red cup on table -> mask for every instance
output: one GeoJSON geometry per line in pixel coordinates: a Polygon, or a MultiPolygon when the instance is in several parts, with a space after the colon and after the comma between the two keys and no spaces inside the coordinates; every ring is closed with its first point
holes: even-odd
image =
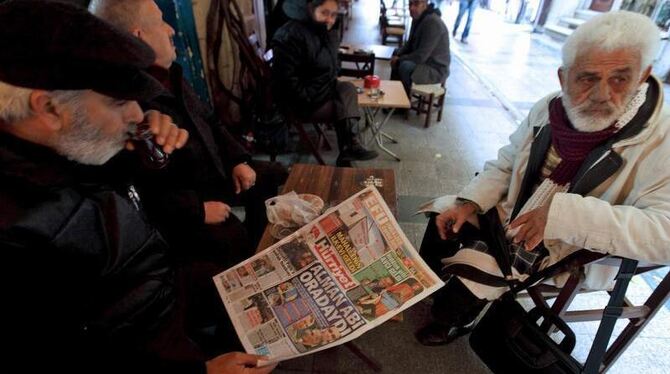
{"type": "Polygon", "coordinates": [[[369,96],[374,98],[379,96],[379,89],[381,80],[379,76],[375,75],[368,75],[363,78],[364,80],[364,88],[369,90],[368,93],[369,96]]]}

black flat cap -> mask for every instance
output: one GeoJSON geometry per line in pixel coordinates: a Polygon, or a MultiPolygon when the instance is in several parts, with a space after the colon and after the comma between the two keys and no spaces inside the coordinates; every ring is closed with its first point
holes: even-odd
{"type": "Polygon", "coordinates": [[[21,87],[50,90],[69,90],[90,89],[114,98],[135,100],[150,99],[162,91],[161,84],[143,71],[155,62],[155,55],[150,47],[129,33],[120,30],[88,13],[86,9],[63,3],[41,0],[11,0],[0,4],[0,81],[21,87]]]}

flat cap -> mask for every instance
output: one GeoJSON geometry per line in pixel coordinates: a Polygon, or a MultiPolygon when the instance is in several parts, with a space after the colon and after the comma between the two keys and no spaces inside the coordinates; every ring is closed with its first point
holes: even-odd
{"type": "Polygon", "coordinates": [[[69,90],[90,89],[114,98],[135,100],[150,99],[163,90],[161,84],[143,71],[155,62],[155,55],[150,47],[137,38],[95,17],[85,9],[64,3],[40,0],[11,0],[0,4],[0,81],[21,87],[50,90],[69,90]]]}

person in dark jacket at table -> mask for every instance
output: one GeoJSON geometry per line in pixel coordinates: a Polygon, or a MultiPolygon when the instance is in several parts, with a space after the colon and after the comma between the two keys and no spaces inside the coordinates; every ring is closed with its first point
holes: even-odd
{"type": "MultiPolygon", "coordinates": [[[[54,372],[65,373],[176,373],[263,374],[273,369],[252,367],[259,357],[235,352],[223,354],[213,345],[195,344],[198,328],[215,324],[225,325],[227,316],[214,310],[195,309],[200,297],[213,296],[203,289],[191,287],[198,275],[185,267],[176,267],[160,234],[145,219],[139,196],[131,184],[116,174],[109,174],[101,165],[127,146],[135,124],[146,122],[159,146],[168,154],[186,142],[188,133],[175,127],[169,117],[154,111],[143,113],[135,100],[150,97],[160,90],[160,84],[141,71],[155,60],[150,47],[88,14],[85,10],[64,3],[33,0],[19,0],[0,3],[0,148],[0,279],[0,292],[3,302],[0,312],[0,331],[4,344],[0,373],[54,372]]],[[[220,342],[234,345],[235,335],[220,335],[220,342]]]]}
{"type": "Polygon", "coordinates": [[[333,33],[329,33],[337,19],[338,5],[337,0],[315,0],[311,1],[287,0],[284,4],[284,11],[291,19],[275,32],[271,45],[274,54],[273,65],[273,73],[275,97],[281,105],[288,108],[299,120],[312,120],[327,119],[334,124],[340,153],[337,160],[338,165],[347,165],[353,160],[368,160],[377,157],[377,152],[365,149],[360,143],[355,133],[360,116],[355,85],[337,80],[338,64],[338,44],[333,33]]]}
{"type": "Polygon", "coordinates": [[[441,17],[441,12],[426,0],[409,0],[409,8],[412,21],[409,39],[403,47],[397,50],[390,63],[392,68],[391,79],[402,81],[406,92],[409,96],[412,83],[419,84],[432,84],[445,82],[449,74],[450,57],[449,32],[441,17]]]}
{"type": "Polygon", "coordinates": [[[158,225],[170,243],[184,249],[180,254],[195,257],[213,259],[226,266],[232,266],[252,255],[267,224],[265,200],[278,194],[278,188],[288,176],[285,168],[278,163],[254,161],[205,103],[200,101],[190,85],[184,80],[181,67],[175,62],[176,54],[173,42],[174,30],[163,20],[161,11],[153,0],[93,0],[88,9],[95,15],[146,42],[155,51],[156,59],[147,72],[163,84],[164,90],[155,98],[140,103],[144,109],[155,109],[171,116],[179,127],[188,130],[191,136],[183,151],[176,155],[164,170],[140,174],[137,187],[148,194],[144,203],[150,216],[158,225]],[[231,206],[244,202],[246,215],[244,225],[231,211],[231,206]]]}

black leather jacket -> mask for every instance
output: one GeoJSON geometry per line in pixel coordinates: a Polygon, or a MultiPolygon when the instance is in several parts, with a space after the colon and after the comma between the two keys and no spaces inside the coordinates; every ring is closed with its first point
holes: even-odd
{"type": "MultiPolygon", "coordinates": [[[[132,372],[172,366],[160,347],[152,346],[150,342],[173,315],[175,302],[173,267],[166,253],[167,246],[156,230],[145,222],[137,197],[131,185],[106,183],[97,171],[100,167],[85,167],[57,155],[48,149],[0,132],[0,293],[3,301],[0,310],[0,337],[5,345],[0,372],[39,372],[41,368],[61,372],[132,372]]],[[[205,368],[202,360],[194,366],[205,368]]]]}

